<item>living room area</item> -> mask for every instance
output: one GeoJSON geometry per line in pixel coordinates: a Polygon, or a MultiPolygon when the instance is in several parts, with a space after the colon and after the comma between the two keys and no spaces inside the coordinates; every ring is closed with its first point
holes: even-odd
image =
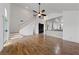
{"type": "Polygon", "coordinates": [[[78,21],[79,23],[79,3],[4,3],[0,4],[0,14],[1,18],[0,23],[0,36],[1,34],[0,39],[0,52],[1,50],[0,54],[3,55],[72,55],[79,54],[79,25],[78,21]]]}

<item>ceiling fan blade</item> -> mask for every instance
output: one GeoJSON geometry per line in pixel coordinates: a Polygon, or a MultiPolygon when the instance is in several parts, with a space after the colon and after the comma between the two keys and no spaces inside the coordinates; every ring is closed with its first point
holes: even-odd
{"type": "Polygon", "coordinates": [[[44,10],[41,11],[42,13],[46,11],[44,10]]]}
{"type": "Polygon", "coordinates": [[[46,14],[41,14],[42,16],[46,16],[46,14]]]}
{"type": "Polygon", "coordinates": [[[33,12],[37,13],[37,11],[33,10],[33,12]]]}
{"type": "Polygon", "coordinates": [[[32,16],[38,16],[36,15],[38,14],[34,15],[32,16]]]}

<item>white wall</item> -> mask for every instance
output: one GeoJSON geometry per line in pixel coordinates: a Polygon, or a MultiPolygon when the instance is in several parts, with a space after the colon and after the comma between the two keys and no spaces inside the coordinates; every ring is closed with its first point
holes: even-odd
{"type": "Polygon", "coordinates": [[[23,7],[13,4],[11,4],[11,14],[10,18],[11,16],[10,21],[10,30],[11,34],[13,32],[19,32],[19,29],[25,26],[31,22],[33,21],[33,15],[31,10],[27,9],[26,9],[23,7]],[[20,20],[23,20],[25,22],[20,22],[20,20]]]}
{"type": "Polygon", "coordinates": [[[62,38],[63,38],[63,31],[46,31],[46,35],[55,37],[62,38]]]}
{"type": "Polygon", "coordinates": [[[48,14],[46,17],[47,20],[57,17],[62,16],[62,13],[50,13],[52,14],[48,14]]]}
{"type": "MultiPolygon", "coordinates": [[[[79,43],[79,14],[78,14],[77,26],[76,26],[77,27],[77,39],[79,43]]],[[[79,13],[79,12],[78,12],[79,13]]]]}
{"type": "Polygon", "coordinates": [[[66,40],[79,43],[79,11],[64,11],[63,14],[64,25],[63,28],[63,36],[64,40],[66,40]]]}
{"type": "Polygon", "coordinates": [[[24,36],[29,35],[33,35],[33,34],[34,22],[33,22],[29,24],[28,25],[21,29],[20,29],[19,33],[22,35],[26,35],[24,36]]]}

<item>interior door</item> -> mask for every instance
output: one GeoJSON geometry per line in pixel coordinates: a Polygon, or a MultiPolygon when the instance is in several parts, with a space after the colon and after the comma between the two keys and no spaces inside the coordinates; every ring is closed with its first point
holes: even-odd
{"type": "Polygon", "coordinates": [[[8,22],[7,13],[7,9],[5,7],[4,11],[3,20],[3,41],[6,42],[4,41],[8,40],[8,35],[9,37],[8,32],[9,34],[8,29],[9,29],[8,22]]]}

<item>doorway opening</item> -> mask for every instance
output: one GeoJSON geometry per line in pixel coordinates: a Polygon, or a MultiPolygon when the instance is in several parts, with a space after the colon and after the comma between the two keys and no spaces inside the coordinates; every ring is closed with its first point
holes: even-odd
{"type": "Polygon", "coordinates": [[[39,34],[44,32],[44,24],[39,23],[39,34]]]}

